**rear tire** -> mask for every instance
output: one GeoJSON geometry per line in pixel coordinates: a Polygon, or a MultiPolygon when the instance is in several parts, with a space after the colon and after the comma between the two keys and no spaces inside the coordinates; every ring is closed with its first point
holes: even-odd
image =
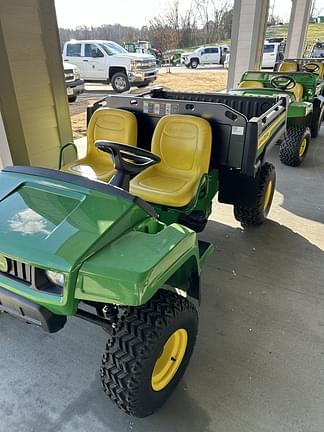
{"type": "Polygon", "coordinates": [[[196,309],[192,303],[170,291],[161,290],[146,304],[139,307],[126,307],[123,315],[108,340],[100,373],[105,393],[120,409],[133,416],[140,417],[146,417],[158,409],[166,400],[175,388],[185,371],[190,359],[195,343],[198,326],[198,317],[196,309]]]}
{"type": "Polygon", "coordinates": [[[256,226],[261,225],[265,221],[270,210],[275,189],[276,179],[275,167],[270,163],[267,162],[262,165],[260,174],[259,183],[257,189],[256,204],[254,207],[234,206],[234,213],[235,219],[241,222],[242,226],[256,226]]]}
{"type": "Polygon", "coordinates": [[[111,80],[111,84],[113,88],[117,93],[121,93],[129,90],[130,89],[130,85],[127,77],[125,73],[121,72],[118,72],[114,74],[111,80]]]}
{"type": "Polygon", "coordinates": [[[311,133],[308,127],[293,126],[288,128],[287,130],[285,139],[281,142],[280,147],[279,154],[280,160],[284,165],[295,167],[300,165],[304,160],[308,151],[310,143],[311,137],[311,133]]]}

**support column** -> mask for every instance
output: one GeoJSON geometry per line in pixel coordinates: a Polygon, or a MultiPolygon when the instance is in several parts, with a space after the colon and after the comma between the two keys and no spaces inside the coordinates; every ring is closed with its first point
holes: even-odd
{"type": "MultiPolygon", "coordinates": [[[[59,152],[61,145],[72,140],[72,131],[67,100],[55,8],[53,0],[0,0],[0,62],[1,66],[0,85],[0,109],[12,160],[14,164],[34,165],[57,168],[59,152]]],[[[2,156],[3,147],[1,142],[0,151],[2,156]]]]}
{"type": "Polygon", "coordinates": [[[285,54],[285,58],[299,58],[303,57],[305,46],[305,39],[308,27],[308,24],[311,12],[312,0],[292,0],[292,6],[289,24],[288,33],[287,44],[285,54]]]}
{"type": "Polygon", "coordinates": [[[12,160],[5,130],[1,114],[0,112],[0,169],[4,168],[8,166],[12,165],[12,160]]]}
{"type": "Polygon", "coordinates": [[[231,49],[229,69],[228,80],[228,89],[235,87],[238,83],[243,73],[249,70],[259,70],[262,62],[263,48],[267,21],[269,6],[269,0],[235,0],[234,5],[232,29],[231,42],[231,49]]]}

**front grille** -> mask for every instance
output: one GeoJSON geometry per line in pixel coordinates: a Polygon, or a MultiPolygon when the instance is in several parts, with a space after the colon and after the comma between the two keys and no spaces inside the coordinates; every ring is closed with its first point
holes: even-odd
{"type": "Polygon", "coordinates": [[[20,282],[24,283],[28,285],[33,289],[53,294],[63,296],[63,287],[53,284],[48,278],[44,270],[32,266],[12,259],[6,258],[8,264],[8,268],[7,272],[0,272],[8,277],[20,282]]]}
{"type": "Polygon", "coordinates": [[[31,285],[32,285],[33,281],[33,269],[31,265],[19,262],[11,259],[7,259],[8,265],[8,270],[7,274],[8,274],[21,281],[23,281],[31,285]]]}
{"type": "Polygon", "coordinates": [[[156,62],[154,61],[143,61],[138,64],[137,69],[142,69],[142,70],[154,68],[156,67],[156,62]]]}

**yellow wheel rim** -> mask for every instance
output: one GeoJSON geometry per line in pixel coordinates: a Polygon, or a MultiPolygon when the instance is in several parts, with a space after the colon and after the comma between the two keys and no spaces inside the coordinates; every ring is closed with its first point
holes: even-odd
{"type": "Polygon", "coordinates": [[[152,373],[151,384],[154,391],[161,391],[168,385],[175,375],[181,364],[187,347],[188,339],[188,332],[184,329],[178,329],[172,334],[164,345],[162,353],[156,362],[152,373]]]}
{"type": "Polygon", "coordinates": [[[302,142],[300,147],[299,150],[299,157],[302,157],[304,154],[306,150],[307,144],[307,139],[305,138],[302,142]]]}
{"type": "Polygon", "coordinates": [[[271,196],[272,188],[272,181],[270,180],[267,186],[267,187],[264,200],[264,210],[268,210],[267,209],[269,205],[271,196]]]}

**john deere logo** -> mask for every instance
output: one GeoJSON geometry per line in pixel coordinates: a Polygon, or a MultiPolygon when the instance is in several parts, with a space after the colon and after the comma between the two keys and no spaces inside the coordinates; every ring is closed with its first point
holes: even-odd
{"type": "Polygon", "coordinates": [[[7,272],[8,270],[8,264],[7,259],[3,256],[0,255],[0,271],[3,272],[7,272]]]}

